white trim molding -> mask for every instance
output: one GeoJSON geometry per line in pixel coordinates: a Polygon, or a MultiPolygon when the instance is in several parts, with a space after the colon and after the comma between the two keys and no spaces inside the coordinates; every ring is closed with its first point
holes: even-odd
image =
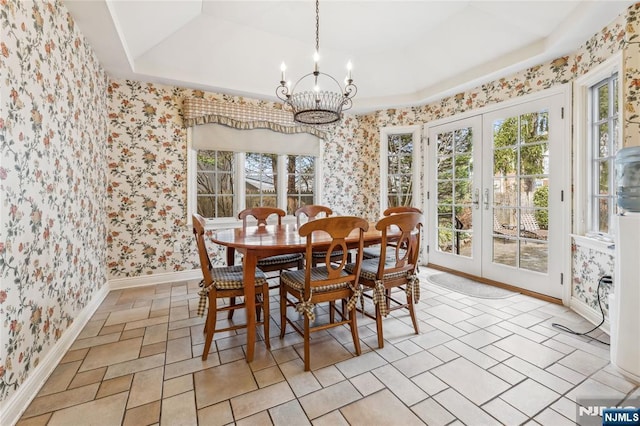
{"type": "Polygon", "coordinates": [[[26,409],[50,376],[64,356],[110,291],[110,287],[107,282],[100,290],[98,290],[90,302],[82,309],[69,328],[63,332],[62,336],[50,349],[46,354],[41,362],[31,372],[26,379],[11,396],[4,403],[3,409],[0,412],[0,425],[11,425],[16,424],[26,409]]]}
{"type": "Polygon", "coordinates": [[[195,280],[202,279],[202,271],[199,269],[195,269],[191,270],[188,270],[176,272],[170,272],[137,276],[113,279],[109,279],[109,289],[111,290],[122,289],[160,284],[172,282],[195,280]]]}

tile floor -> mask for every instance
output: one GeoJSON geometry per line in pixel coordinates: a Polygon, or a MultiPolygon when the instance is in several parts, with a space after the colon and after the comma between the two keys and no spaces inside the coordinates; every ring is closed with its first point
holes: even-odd
{"type": "Polygon", "coordinates": [[[304,373],[301,358],[301,337],[292,331],[280,340],[277,296],[274,290],[271,317],[271,352],[259,341],[256,346],[256,359],[250,365],[244,361],[245,330],[217,334],[208,361],[201,362],[203,318],[196,316],[198,281],[113,291],[107,297],[24,414],[18,425],[148,425],[303,424],[326,425],[412,425],[574,424],[577,396],[604,396],[620,399],[640,397],[640,390],[617,374],[609,362],[609,347],[588,339],[568,335],[551,327],[551,322],[560,322],[576,329],[587,330],[591,325],[566,308],[521,295],[503,299],[480,299],[449,291],[425,281],[435,271],[424,268],[421,273],[422,299],[418,306],[421,334],[414,335],[407,312],[396,311],[384,321],[385,348],[377,349],[374,321],[358,316],[363,354],[354,358],[350,332],[345,327],[314,334],[311,352],[312,372],[304,373]]]}

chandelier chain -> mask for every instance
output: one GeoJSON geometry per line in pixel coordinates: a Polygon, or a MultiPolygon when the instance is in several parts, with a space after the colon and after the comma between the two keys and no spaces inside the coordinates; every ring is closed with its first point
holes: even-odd
{"type": "Polygon", "coordinates": [[[320,53],[319,52],[319,0],[316,0],[316,52],[320,53]]]}

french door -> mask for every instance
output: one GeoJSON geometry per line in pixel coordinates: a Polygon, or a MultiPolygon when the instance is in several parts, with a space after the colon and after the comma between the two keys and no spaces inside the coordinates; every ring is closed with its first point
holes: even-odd
{"type": "Polygon", "coordinates": [[[438,265],[501,282],[560,299],[563,265],[563,228],[564,178],[563,167],[568,167],[565,150],[566,125],[562,112],[566,96],[560,93],[484,113],[469,118],[429,127],[428,165],[429,262],[438,265]]]}

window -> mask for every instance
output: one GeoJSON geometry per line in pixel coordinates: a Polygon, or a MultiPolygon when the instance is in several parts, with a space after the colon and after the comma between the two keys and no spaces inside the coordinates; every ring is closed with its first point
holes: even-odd
{"type": "Polygon", "coordinates": [[[224,222],[234,220],[238,212],[246,208],[265,206],[283,208],[290,216],[301,206],[320,202],[320,191],[317,185],[321,170],[319,138],[306,134],[281,134],[266,129],[250,130],[238,130],[218,125],[200,125],[189,130],[189,146],[188,174],[190,183],[188,187],[188,216],[195,212],[209,219],[224,222]]]}
{"type": "Polygon", "coordinates": [[[215,151],[201,150],[197,152],[197,213],[205,217],[229,217],[233,216],[233,208],[235,204],[235,192],[234,188],[235,172],[235,156],[233,152],[227,151],[215,151]]]}
{"type": "Polygon", "coordinates": [[[294,215],[296,210],[305,205],[314,204],[314,191],[316,179],[316,161],[315,157],[299,155],[289,155],[287,158],[287,214],[294,215]]]}
{"type": "Polygon", "coordinates": [[[617,53],[576,80],[575,103],[576,108],[574,182],[576,226],[575,233],[605,239],[614,236],[613,219],[617,211],[616,201],[615,162],[616,153],[622,146],[620,126],[620,99],[619,74],[622,67],[622,55],[617,53]]]}
{"type": "Polygon", "coordinates": [[[381,174],[380,185],[381,189],[380,200],[381,212],[390,207],[405,206],[420,207],[419,192],[419,158],[420,126],[409,126],[405,127],[389,127],[381,129],[380,140],[380,166],[381,174]]]}
{"type": "Polygon", "coordinates": [[[245,190],[246,198],[245,207],[250,208],[262,206],[269,207],[277,207],[277,168],[278,156],[274,154],[250,153],[245,154],[245,190]]]}
{"type": "Polygon", "coordinates": [[[617,213],[615,194],[615,159],[616,151],[620,148],[619,144],[618,87],[618,77],[617,73],[595,84],[590,90],[591,106],[590,110],[591,136],[590,144],[591,148],[591,217],[590,230],[598,233],[611,234],[612,217],[617,213]]]}

